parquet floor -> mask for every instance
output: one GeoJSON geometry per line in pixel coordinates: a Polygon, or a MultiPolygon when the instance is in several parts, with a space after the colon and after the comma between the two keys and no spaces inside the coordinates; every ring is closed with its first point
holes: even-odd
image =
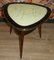
{"type": "MultiPolygon", "coordinates": [[[[42,25],[42,37],[40,38],[38,33],[38,29],[35,30],[31,33],[25,36],[23,50],[23,55],[22,60],[54,60],[54,24],[50,23],[45,23],[43,24],[42,25]]],[[[19,55],[19,44],[18,37],[14,32],[13,30],[11,36],[9,32],[9,27],[5,24],[4,23],[0,23],[0,60],[20,60],[19,55]]]]}

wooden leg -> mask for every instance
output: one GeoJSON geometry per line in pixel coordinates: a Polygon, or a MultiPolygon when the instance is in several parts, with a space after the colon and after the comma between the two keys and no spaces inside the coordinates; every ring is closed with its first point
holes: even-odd
{"type": "Polygon", "coordinates": [[[22,58],[23,46],[24,37],[24,33],[22,32],[20,32],[19,39],[19,43],[20,55],[20,60],[22,58]]]}
{"type": "Polygon", "coordinates": [[[39,25],[38,27],[38,31],[41,39],[41,25],[39,25]]]}
{"type": "Polygon", "coordinates": [[[12,27],[10,27],[10,35],[12,31],[12,27]]]}

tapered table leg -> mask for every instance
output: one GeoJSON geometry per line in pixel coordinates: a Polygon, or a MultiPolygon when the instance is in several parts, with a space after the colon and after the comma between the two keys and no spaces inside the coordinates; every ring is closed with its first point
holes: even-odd
{"type": "Polygon", "coordinates": [[[12,27],[10,25],[10,35],[12,31],[12,27]]]}
{"type": "Polygon", "coordinates": [[[20,60],[22,58],[23,46],[24,37],[24,33],[22,32],[20,32],[19,39],[19,43],[20,55],[20,60]]]}
{"type": "Polygon", "coordinates": [[[41,38],[41,25],[39,25],[38,28],[38,30],[40,38],[41,38]]]}

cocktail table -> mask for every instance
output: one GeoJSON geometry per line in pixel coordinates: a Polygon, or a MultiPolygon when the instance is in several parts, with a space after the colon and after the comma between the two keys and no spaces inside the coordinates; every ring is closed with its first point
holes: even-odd
{"type": "Polygon", "coordinates": [[[46,21],[49,16],[51,12],[50,8],[46,7],[46,6],[32,3],[16,2],[12,2],[14,3],[9,3],[4,5],[3,8],[5,17],[7,21],[17,34],[18,34],[19,38],[19,42],[20,54],[20,58],[22,58],[22,54],[23,46],[24,36],[29,33],[33,31],[35,29],[37,29],[35,28],[39,26],[45,21],[46,21]]]}

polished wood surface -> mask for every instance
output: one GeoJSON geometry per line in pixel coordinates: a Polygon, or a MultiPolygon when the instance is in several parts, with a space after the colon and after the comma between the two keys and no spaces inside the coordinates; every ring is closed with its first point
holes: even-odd
{"type": "MultiPolygon", "coordinates": [[[[23,49],[23,53],[22,60],[54,60],[54,24],[50,23],[45,23],[43,24],[42,25],[42,36],[40,39],[38,32],[38,28],[31,33],[25,36],[24,44],[23,49]]],[[[20,60],[19,51],[19,38],[18,40],[19,36],[16,35],[14,31],[13,30],[10,36],[9,30],[10,28],[5,24],[1,24],[0,22],[0,60],[20,60]]]]}

